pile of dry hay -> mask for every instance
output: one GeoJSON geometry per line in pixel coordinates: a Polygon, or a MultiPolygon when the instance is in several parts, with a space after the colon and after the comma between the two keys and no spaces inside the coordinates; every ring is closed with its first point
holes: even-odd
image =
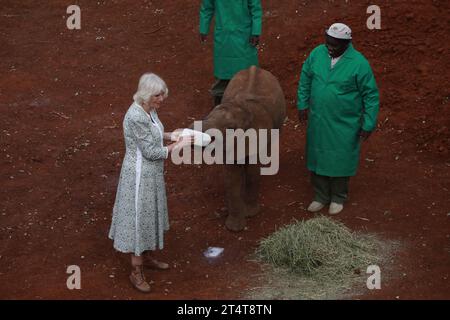
{"type": "Polygon", "coordinates": [[[297,221],[293,224],[284,227],[260,242],[257,253],[260,258],[276,267],[284,268],[297,275],[312,279],[319,282],[341,282],[345,279],[365,271],[368,266],[380,262],[381,258],[377,256],[379,242],[373,236],[361,235],[352,232],[343,224],[321,216],[305,221],[297,221]]]}

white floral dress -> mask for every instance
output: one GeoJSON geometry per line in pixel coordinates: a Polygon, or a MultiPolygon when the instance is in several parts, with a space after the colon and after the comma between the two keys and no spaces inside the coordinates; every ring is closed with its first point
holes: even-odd
{"type": "Polygon", "coordinates": [[[156,111],[151,111],[149,115],[139,104],[133,102],[125,116],[123,123],[126,152],[123,162],[113,211],[112,221],[108,237],[114,241],[114,248],[121,252],[139,255],[148,250],[164,249],[163,233],[169,229],[169,225],[164,175],[164,161],[168,156],[168,148],[163,146],[163,136],[164,128],[157,115],[156,111]]]}

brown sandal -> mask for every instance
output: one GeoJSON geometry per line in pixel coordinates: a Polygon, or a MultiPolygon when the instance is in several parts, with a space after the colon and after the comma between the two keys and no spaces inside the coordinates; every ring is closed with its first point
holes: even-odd
{"type": "Polygon", "coordinates": [[[150,284],[146,281],[145,276],[143,272],[143,267],[142,265],[133,266],[136,268],[132,272],[129,278],[133,286],[138,290],[145,293],[149,293],[151,290],[150,284]]]}

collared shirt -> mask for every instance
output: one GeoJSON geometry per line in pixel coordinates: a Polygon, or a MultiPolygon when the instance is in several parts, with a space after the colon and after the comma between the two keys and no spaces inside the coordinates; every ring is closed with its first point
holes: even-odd
{"type": "Polygon", "coordinates": [[[341,56],[334,58],[331,57],[331,68],[334,68],[335,64],[341,59],[342,55],[341,56]]]}

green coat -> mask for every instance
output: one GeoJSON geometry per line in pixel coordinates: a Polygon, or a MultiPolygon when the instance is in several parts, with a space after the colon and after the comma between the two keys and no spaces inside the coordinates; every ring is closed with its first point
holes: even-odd
{"type": "Polygon", "coordinates": [[[303,110],[309,108],[306,153],[308,169],[316,174],[333,177],[355,176],[359,162],[360,144],[358,134],[361,128],[366,131],[373,131],[376,126],[376,121],[379,109],[379,95],[375,79],[369,63],[362,54],[356,51],[351,44],[338,62],[331,69],[331,60],[325,45],[321,45],[314,49],[303,65],[298,91],[298,109],[303,110]]]}
{"type": "Polygon", "coordinates": [[[258,66],[258,58],[257,49],[249,43],[250,35],[260,35],[262,24],[262,9],[260,0],[203,0],[200,11],[200,34],[209,34],[210,24],[213,16],[215,15],[214,48],[214,74],[216,78],[227,80],[232,78],[238,72],[248,68],[253,65],[258,66]]]}

